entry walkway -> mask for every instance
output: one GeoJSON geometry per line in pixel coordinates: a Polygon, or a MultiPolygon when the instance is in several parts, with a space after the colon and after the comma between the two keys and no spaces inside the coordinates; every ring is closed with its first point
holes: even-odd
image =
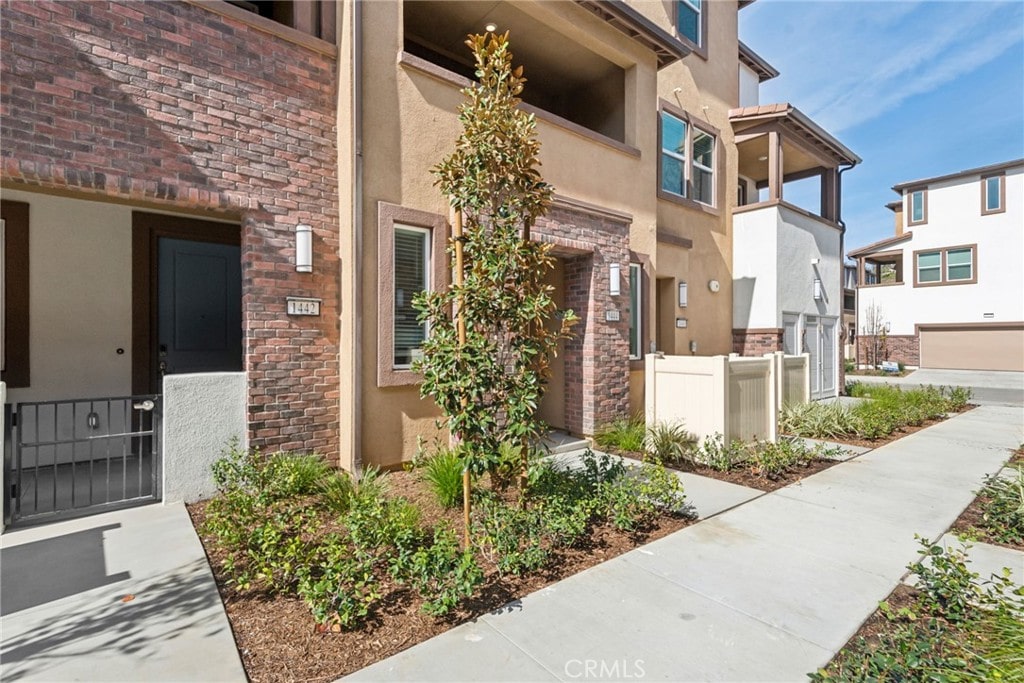
{"type": "Polygon", "coordinates": [[[0,676],[5,681],[243,681],[247,680],[205,555],[182,503],[167,505],[156,504],[4,533],[0,540],[0,676]]]}
{"type": "MultiPolygon", "coordinates": [[[[937,540],[969,503],[986,474],[997,471],[1024,437],[1019,409],[985,405],[754,500],[581,573],[352,675],[351,680],[453,681],[623,679],[690,681],[719,680],[798,681],[827,662],[902,578],[907,564],[917,559],[916,534],[937,540]]],[[[1012,567],[1019,577],[1024,567],[1012,567]]]]}

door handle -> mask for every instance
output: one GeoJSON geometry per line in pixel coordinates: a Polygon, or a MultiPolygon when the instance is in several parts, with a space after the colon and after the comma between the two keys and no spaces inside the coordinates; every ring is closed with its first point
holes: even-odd
{"type": "Polygon", "coordinates": [[[167,362],[165,361],[160,361],[159,366],[159,371],[161,376],[164,376],[167,372],[167,362]]]}

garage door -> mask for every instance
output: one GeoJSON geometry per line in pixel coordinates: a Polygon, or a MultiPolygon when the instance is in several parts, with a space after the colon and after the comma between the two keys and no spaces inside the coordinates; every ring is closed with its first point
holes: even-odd
{"type": "Polygon", "coordinates": [[[1024,371],[1024,324],[1011,325],[951,326],[920,326],[920,342],[921,368],[1024,371]]]}

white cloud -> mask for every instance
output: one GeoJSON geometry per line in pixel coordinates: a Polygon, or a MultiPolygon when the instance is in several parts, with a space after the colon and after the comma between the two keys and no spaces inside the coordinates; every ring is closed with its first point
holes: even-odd
{"type": "Polygon", "coordinates": [[[855,2],[774,3],[769,0],[754,5],[760,12],[743,18],[742,36],[757,50],[767,44],[766,57],[782,71],[783,76],[765,85],[766,100],[789,100],[835,134],[880,116],[914,96],[925,94],[986,64],[1024,39],[1024,21],[1021,3],[855,2]],[[754,36],[747,38],[748,23],[754,36]]]}

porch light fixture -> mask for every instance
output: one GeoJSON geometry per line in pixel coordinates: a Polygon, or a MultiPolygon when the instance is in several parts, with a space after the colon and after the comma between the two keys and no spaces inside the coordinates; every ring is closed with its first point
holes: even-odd
{"type": "Polygon", "coordinates": [[[297,224],[295,230],[295,268],[296,272],[305,273],[311,273],[313,269],[312,266],[312,229],[310,225],[306,224],[297,224]]]}
{"type": "Polygon", "coordinates": [[[816,277],[813,281],[813,297],[815,301],[819,301],[823,299],[823,292],[822,283],[821,279],[816,277]]]}
{"type": "Polygon", "coordinates": [[[688,297],[688,288],[686,282],[679,282],[678,287],[678,304],[681,309],[687,307],[688,297]]]}
{"type": "Polygon", "coordinates": [[[485,25],[485,30],[492,33],[496,31],[498,26],[494,23],[489,23],[485,25]]]}
{"type": "Polygon", "coordinates": [[[609,293],[613,296],[618,296],[621,292],[621,265],[618,263],[611,263],[609,267],[610,286],[609,293]]]}

